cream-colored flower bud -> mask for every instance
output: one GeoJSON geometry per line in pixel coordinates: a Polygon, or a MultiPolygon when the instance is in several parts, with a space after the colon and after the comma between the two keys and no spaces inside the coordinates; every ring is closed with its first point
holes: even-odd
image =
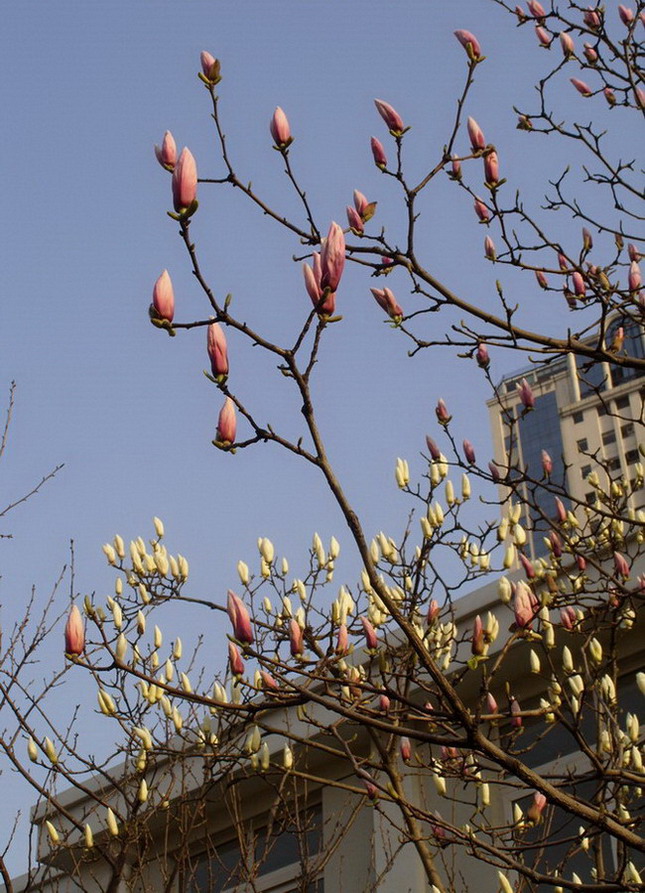
{"type": "Polygon", "coordinates": [[[272,606],[270,599],[266,595],[263,600],[263,610],[264,610],[266,614],[271,614],[273,609],[272,606]]]}
{"type": "Polygon", "coordinates": [[[396,462],[395,473],[395,478],[397,485],[400,489],[404,489],[408,484],[410,479],[408,463],[399,457],[396,462]]]}
{"type": "Polygon", "coordinates": [[[521,547],[525,545],[527,540],[527,535],[522,525],[518,523],[513,526],[513,534],[514,542],[517,547],[521,547]]]}
{"type": "Polygon", "coordinates": [[[289,565],[288,561],[286,557],[281,558],[281,572],[282,576],[286,576],[288,574],[289,570],[289,565]]]}
{"type": "Polygon", "coordinates": [[[294,579],[292,589],[299,597],[301,601],[305,601],[307,598],[307,591],[306,587],[304,583],[301,579],[294,579]]]}
{"type": "Polygon", "coordinates": [[[143,557],[143,561],[145,573],[149,575],[156,573],[158,571],[154,556],[146,553],[143,557]]]}
{"type": "Polygon", "coordinates": [[[87,822],[84,827],[84,839],[85,845],[87,849],[91,849],[94,845],[94,841],[92,829],[90,825],[87,822]]]}
{"type": "Polygon", "coordinates": [[[183,718],[180,713],[178,709],[174,706],[172,713],[172,721],[175,727],[175,729],[178,733],[183,727],[183,718]]]}
{"type": "Polygon", "coordinates": [[[464,501],[468,500],[471,496],[471,485],[470,478],[464,473],[461,479],[461,488],[462,498],[464,501]]]}
{"type": "Polygon", "coordinates": [[[511,524],[518,524],[520,520],[522,513],[522,503],[515,503],[510,500],[508,510],[508,516],[511,524]]]}
{"type": "Polygon", "coordinates": [[[503,517],[500,522],[497,529],[497,538],[500,543],[504,541],[508,535],[509,529],[509,521],[507,517],[503,517]]]}
{"type": "Polygon", "coordinates": [[[173,681],[175,669],[170,659],[167,659],[164,668],[164,673],[168,682],[172,682],[173,681]]]}
{"type": "Polygon", "coordinates": [[[616,702],[616,694],[615,685],[611,677],[606,673],[601,680],[601,692],[606,701],[612,704],[616,702]]]}
{"type": "Polygon", "coordinates": [[[153,744],[151,733],[145,726],[140,727],[134,727],[132,731],[133,735],[141,740],[143,747],[148,751],[152,750],[153,744]]]}
{"type": "Polygon", "coordinates": [[[329,551],[329,555],[331,559],[335,561],[339,557],[340,551],[340,545],[337,539],[333,535],[330,540],[329,551]]]}
{"type": "Polygon", "coordinates": [[[189,565],[187,560],[184,556],[177,554],[177,561],[179,572],[180,577],[182,581],[186,581],[189,575],[189,565]]]}
{"type": "Polygon", "coordinates": [[[262,745],[259,752],[259,764],[262,771],[267,771],[270,766],[270,754],[268,745],[266,741],[262,745]]]}
{"type": "Polygon", "coordinates": [[[115,566],[117,562],[117,557],[114,548],[109,544],[107,543],[102,546],[102,549],[107,559],[109,565],[115,566]]]}
{"type": "Polygon", "coordinates": [[[115,655],[117,662],[124,664],[127,653],[128,647],[128,643],[123,633],[118,636],[116,643],[115,650],[115,655]]]}
{"type": "Polygon", "coordinates": [[[109,601],[111,602],[110,606],[113,617],[114,625],[117,630],[121,630],[123,623],[123,617],[122,610],[119,604],[115,601],[110,599],[109,601]]]}
{"type": "Polygon", "coordinates": [[[531,673],[535,674],[539,674],[541,670],[541,666],[539,657],[536,652],[531,648],[529,654],[530,665],[530,669],[531,673]]]}
{"type": "Polygon", "coordinates": [[[45,737],[44,742],[44,751],[47,757],[52,764],[52,765],[56,765],[58,762],[58,757],[56,749],[53,744],[49,737],[45,737]]]}
{"type": "Polygon", "coordinates": [[[269,579],[271,574],[271,565],[263,558],[261,558],[260,565],[260,575],[265,579],[269,579]]]}
{"type": "Polygon", "coordinates": [[[503,567],[506,569],[510,569],[514,565],[516,558],[516,547],[512,544],[506,548],[504,557],[503,562],[503,567]]]}
{"type": "Polygon", "coordinates": [[[155,530],[156,535],[158,539],[163,538],[164,534],[164,527],[163,523],[156,515],[153,519],[153,523],[155,530]]]}
{"type": "Polygon", "coordinates": [[[367,593],[371,593],[373,590],[367,571],[363,568],[361,572],[361,581],[363,590],[367,593]]]}
{"type": "Polygon", "coordinates": [[[445,485],[445,490],[444,490],[446,502],[448,506],[454,505],[456,501],[455,497],[454,486],[451,480],[447,479],[445,485]]]}
{"type": "Polygon", "coordinates": [[[123,590],[123,581],[121,577],[117,577],[115,581],[115,593],[118,597],[122,594],[123,590]]]}
{"type": "Polygon", "coordinates": [[[433,779],[436,791],[441,796],[446,796],[446,781],[444,777],[437,774],[433,774],[433,779]]]}
{"type": "Polygon", "coordinates": [[[423,537],[427,539],[431,539],[433,532],[433,527],[425,516],[421,516],[419,519],[423,537]]]}
{"type": "Polygon", "coordinates": [[[602,647],[599,641],[594,637],[589,641],[589,654],[593,662],[598,665],[602,662],[603,656],[603,652],[602,647]]]}
{"type": "Polygon", "coordinates": [[[449,471],[449,467],[447,459],[445,455],[441,453],[438,460],[437,465],[438,469],[441,479],[445,479],[449,471]]]}
{"type": "Polygon", "coordinates": [[[443,524],[445,516],[442,508],[438,501],[433,502],[433,512],[434,518],[436,523],[435,526],[440,526],[443,524]]]}
{"type": "Polygon", "coordinates": [[[147,753],[144,748],[140,748],[135,763],[136,770],[140,772],[144,771],[147,765],[147,753]]]}
{"type": "Polygon", "coordinates": [[[625,880],[629,883],[634,883],[639,884],[642,882],[641,875],[637,869],[632,861],[629,861],[626,866],[624,876],[625,880]]]}
{"type": "Polygon", "coordinates": [[[175,557],[169,555],[168,558],[170,573],[173,579],[178,580],[180,579],[179,565],[175,557]]]}
{"type": "Polygon", "coordinates": [[[173,648],[172,655],[175,660],[181,659],[182,653],[182,643],[180,637],[177,637],[174,643],[173,648]]]}
{"type": "Polygon", "coordinates": [[[634,747],[631,751],[631,761],[633,769],[637,772],[643,773],[643,761],[641,752],[638,748],[634,747]]]}
{"type": "Polygon", "coordinates": [[[293,610],[291,600],[288,596],[283,596],[282,601],[282,613],[284,617],[289,618],[293,617],[293,610]]]}
{"type": "Polygon", "coordinates": [[[563,670],[568,674],[574,673],[574,668],[572,655],[570,649],[565,645],[562,650],[562,662],[563,670]]]}
{"type": "Polygon", "coordinates": [[[519,825],[523,823],[524,819],[524,815],[519,803],[515,802],[513,806],[513,821],[515,825],[519,825]]]}
{"type": "Polygon", "coordinates": [[[141,779],[138,791],[138,799],[140,803],[145,803],[148,798],[148,787],[145,779],[141,779]]]}
{"type": "Polygon", "coordinates": [[[60,841],[59,835],[54,825],[50,820],[46,820],[45,823],[50,841],[53,846],[58,845],[60,841]]]}
{"type": "Polygon", "coordinates": [[[163,711],[164,715],[169,719],[172,714],[172,705],[169,699],[166,695],[162,695],[159,701],[163,711]]]}
{"type": "Polygon", "coordinates": [[[545,648],[550,649],[555,648],[555,632],[554,627],[552,623],[545,623],[543,626],[543,641],[545,648]]]}
{"type": "Polygon", "coordinates": [[[640,736],[640,725],[638,717],[636,714],[628,713],[626,719],[626,725],[627,733],[632,743],[636,743],[640,736]]]}
{"type": "Polygon", "coordinates": [[[637,686],[641,694],[645,695],[645,672],[638,672],[636,675],[637,686]]]}
{"type": "Polygon", "coordinates": [[[115,837],[119,835],[119,830],[116,818],[114,813],[110,807],[107,807],[107,825],[110,835],[115,837]]]}
{"type": "Polygon", "coordinates": [[[574,674],[568,678],[569,685],[575,697],[580,698],[584,691],[585,686],[582,677],[578,674],[574,674]]]}
{"type": "Polygon", "coordinates": [[[141,611],[138,611],[136,619],[137,631],[142,636],[145,632],[146,624],[146,619],[144,615],[141,611]]]}
{"type": "Polygon", "coordinates": [[[377,540],[373,538],[370,544],[370,555],[373,562],[377,564],[380,559],[381,555],[379,547],[377,540]]]}
{"type": "Polygon", "coordinates": [[[500,893],[513,893],[513,888],[504,873],[500,870],[498,870],[498,877],[499,883],[500,893]]]}
{"type": "Polygon", "coordinates": [[[189,678],[186,673],[183,672],[179,675],[181,686],[186,693],[191,694],[193,691],[189,678]]]}
{"type": "Polygon", "coordinates": [[[438,462],[433,461],[430,467],[430,479],[432,487],[436,487],[440,484],[441,478],[438,462]]]}
{"type": "Polygon", "coordinates": [[[275,552],[274,547],[270,539],[263,537],[258,541],[258,545],[261,557],[263,558],[266,563],[270,565],[274,561],[275,552]]]}
{"type": "Polygon", "coordinates": [[[509,581],[506,577],[501,577],[498,583],[498,593],[501,601],[506,604],[510,602],[512,595],[512,589],[511,585],[509,581]]]}
{"type": "Polygon", "coordinates": [[[111,695],[99,687],[97,694],[97,697],[100,711],[105,715],[110,716],[116,714],[116,707],[111,695]]]}
{"type": "Polygon", "coordinates": [[[283,768],[288,772],[293,766],[293,753],[289,745],[285,743],[283,751],[283,768]]]}
{"type": "Polygon", "coordinates": [[[490,788],[488,783],[485,782],[481,784],[479,791],[479,799],[481,808],[485,808],[489,806],[490,802],[490,788]]]}
{"type": "Polygon", "coordinates": [[[123,538],[119,535],[115,535],[113,542],[114,544],[114,549],[119,558],[122,559],[125,557],[125,544],[123,538]]]}
{"type": "Polygon", "coordinates": [[[29,758],[32,762],[36,762],[38,759],[38,749],[33,737],[29,736],[27,744],[27,750],[29,758]]]}

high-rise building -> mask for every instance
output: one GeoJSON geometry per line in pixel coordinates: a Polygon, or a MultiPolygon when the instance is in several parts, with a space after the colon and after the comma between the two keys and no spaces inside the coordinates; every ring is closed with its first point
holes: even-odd
{"type": "MultiPolygon", "coordinates": [[[[642,459],[638,449],[642,434],[645,383],[642,371],[607,363],[590,363],[583,358],[570,354],[549,363],[533,364],[505,377],[498,385],[496,397],[488,401],[495,460],[503,476],[511,480],[525,471],[528,479],[519,483],[522,500],[526,504],[524,523],[529,534],[532,557],[543,555],[547,551],[542,539],[547,526],[543,518],[552,518],[554,511],[553,495],[537,483],[543,479],[542,450],[547,451],[553,463],[551,481],[556,485],[563,485],[574,502],[593,504],[597,495],[587,480],[590,473],[602,467],[614,479],[632,480],[635,475],[634,466],[642,459]],[[527,381],[535,395],[535,409],[524,413],[519,391],[523,378],[527,381]]],[[[642,359],[645,355],[645,342],[639,325],[624,321],[624,353],[642,359]]],[[[630,497],[629,509],[643,509],[645,494],[640,490],[630,497]]],[[[620,323],[617,319],[610,328],[607,339],[609,343],[620,323]]]]}

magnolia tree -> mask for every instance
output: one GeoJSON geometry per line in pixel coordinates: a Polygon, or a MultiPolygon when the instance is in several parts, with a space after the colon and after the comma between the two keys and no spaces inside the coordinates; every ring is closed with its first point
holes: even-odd
{"type": "Polygon", "coordinates": [[[82,817],[42,782],[51,869],[87,878],[108,890],[144,884],[154,863],[154,889],[206,889],[209,884],[254,889],[278,831],[290,825],[299,834],[301,868],[294,885],[304,892],[321,875],[350,821],[326,832],[325,847],[310,846],[316,790],[334,786],[345,792],[354,814],[371,808],[398,841],[372,879],[376,888],[401,847],[413,848],[433,891],[465,890],[469,863],[483,863],[500,890],[645,890],[643,740],[637,710],[645,679],[637,659],[644,513],[635,510],[645,477],[641,464],[629,481],[597,452],[588,454],[592,506],[577,498],[546,449],[539,468],[521,463],[514,448],[518,426],[537,404],[529,380],[519,383],[517,412],[497,393],[510,444],[507,456],[479,464],[472,444],[453,435],[451,411],[437,394],[436,432],[427,438],[427,472],[414,482],[405,460],[397,460],[394,481],[409,499],[412,521],[400,537],[367,533],[329,459],[311,388],[324,366],[319,351],[342,327],[344,269],[359,266],[381,312],[391,319],[392,350],[401,338],[411,354],[450,345],[495,388],[490,356],[499,349],[528,353],[533,360],[556,364],[567,357],[607,413],[627,424],[643,426],[630,410],[618,412],[607,391],[611,374],[637,377],[645,372],[644,352],[627,349],[641,338],[645,297],[641,289],[642,175],[623,138],[617,156],[611,126],[645,114],[642,44],[645,6],[545,7],[535,0],[517,7],[495,0],[511,26],[532,31],[545,68],[531,105],[516,111],[526,138],[568,141],[583,155],[584,190],[571,193],[566,174],[547,186],[547,216],[522,198],[522,183],[506,180],[493,134],[485,134],[471,114],[475,74],[491,52],[468,29],[455,32],[455,65],[462,63],[464,80],[453,120],[423,174],[408,171],[405,151],[415,132],[387,100],[374,100],[381,132],[370,141],[374,164],[400,191],[397,239],[378,223],[376,201],[356,190],[344,223],[321,220],[296,172],[296,145],[284,110],[276,108],[269,132],[302,213],[288,219],[238,176],[218,101],[223,84],[219,60],[204,51],[200,71],[215,129],[220,157],[197,160],[167,132],[156,154],[172,185],[172,212],[205,304],[200,320],[177,317],[171,276],[165,270],[154,284],[150,321],[172,336],[205,334],[212,382],[223,398],[213,445],[225,454],[274,444],[316,469],[332,496],[362,570],[357,580],[338,587],[333,577],[340,544],[314,535],[305,573],[295,580],[267,537],[259,539],[257,561],[237,564],[239,577],[218,603],[195,597],[190,590],[188,561],[168,551],[158,518],[152,540],[116,538],[103,549],[115,573],[115,597],[72,607],[66,629],[66,648],[73,671],[92,677],[106,726],[120,734],[123,765],[115,771],[82,756],[83,741],[57,729],[45,738],[27,716],[18,717],[29,735],[29,756],[60,786],[62,779],[85,797],[82,817]],[[292,236],[303,272],[303,315],[284,322],[284,340],[277,342],[254,327],[249,306],[238,315],[202,272],[198,240],[200,204],[228,187],[292,236]],[[496,308],[475,302],[426,268],[417,246],[418,221],[437,179],[445,177],[482,224],[485,258],[497,265],[496,308]],[[245,340],[267,354],[297,394],[303,412],[296,440],[256,418],[252,390],[229,374],[229,345],[245,340]],[[209,642],[211,655],[228,651],[228,662],[184,657],[179,639],[164,640],[163,605],[171,601],[197,612],[226,611],[230,622],[228,639],[209,642]],[[529,328],[506,296],[503,277],[528,273],[534,290],[570,312],[559,336],[529,328]],[[235,865],[221,855],[211,809],[216,790],[240,836],[235,865]],[[458,601],[464,585],[491,579],[497,587],[483,615],[465,616],[458,601]],[[250,842],[243,805],[262,788],[268,798],[265,833],[250,842]],[[491,505],[489,524],[476,523],[468,505],[473,480],[491,505]],[[538,559],[529,549],[532,522],[541,528],[547,551],[538,559]],[[554,96],[570,90],[570,121],[552,111],[554,96]],[[452,308],[462,321],[440,327],[452,308]],[[406,313],[406,290],[421,309],[406,313]],[[396,270],[397,294],[387,284],[396,270]]]}

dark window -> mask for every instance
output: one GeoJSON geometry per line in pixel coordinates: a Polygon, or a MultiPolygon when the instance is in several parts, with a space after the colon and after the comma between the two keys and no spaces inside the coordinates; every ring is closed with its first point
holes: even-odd
{"type": "Polygon", "coordinates": [[[630,399],[628,395],[626,395],[621,397],[616,400],[616,409],[624,409],[630,407],[630,399]]]}
{"type": "Polygon", "coordinates": [[[625,457],[627,464],[634,464],[639,461],[639,453],[638,449],[633,449],[626,452],[625,457]]]}
{"type": "Polygon", "coordinates": [[[612,444],[616,442],[616,433],[613,430],[602,433],[602,444],[607,445],[612,444]]]}
{"type": "Polygon", "coordinates": [[[606,464],[607,470],[614,471],[619,470],[621,466],[619,457],[614,457],[607,460],[606,464]]]}
{"type": "Polygon", "coordinates": [[[596,492],[594,491],[590,491],[585,494],[585,499],[587,503],[591,505],[595,504],[596,500],[596,492]]]}
{"type": "Polygon", "coordinates": [[[634,434],[634,427],[633,423],[627,423],[621,427],[621,435],[624,437],[628,437],[634,434]]]}
{"type": "Polygon", "coordinates": [[[607,415],[607,408],[605,404],[602,404],[598,406],[597,411],[598,416],[603,416],[607,415]]]}
{"type": "Polygon", "coordinates": [[[581,469],[581,478],[586,479],[589,474],[590,474],[592,469],[591,465],[584,465],[581,469]]]}
{"type": "Polygon", "coordinates": [[[588,442],[586,438],[583,438],[577,441],[577,447],[579,452],[584,452],[588,450],[588,442]]]}
{"type": "Polygon", "coordinates": [[[573,413],[572,418],[574,423],[577,424],[583,422],[584,417],[584,413],[581,411],[577,411],[573,413]]]}

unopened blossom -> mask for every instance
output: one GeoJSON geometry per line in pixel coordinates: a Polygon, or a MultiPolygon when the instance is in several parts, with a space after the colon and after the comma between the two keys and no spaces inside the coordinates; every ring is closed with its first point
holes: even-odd
{"type": "Polygon", "coordinates": [[[474,447],[472,443],[467,438],[463,442],[463,448],[464,454],[466,459],[469,464],[474,464],[476,461],[476,457],[474,447]]]}
{"type": "Polygon", "coordinates": [[[320,284],[323,290],[328,289],[332,292],[336,291],[343,272],[345,261],[345,238],[341,227],[337,223],[332,222],[326,239],[324,240],[320,256],[321,272],[320,284]]]}
{"type": "Polygon", "coordinates": [[[485,257],[492,261],[496,261],[496,250],[494,242],[490,236],[486,236],[484,243],[485,257]]]}
{"type": "Polygon", "coordinates": [[[376,166],[383,169],[387,166],[387,157],[384,149],[380,141],[376,137],[371,137],[371,149],[376,166]]]}
{"type": "Polygon", "coordinates": [[[484,630],[482,621],[480,615],[477,615],[474,622],[473,631],[471,639],[471,650],[474,656],[479,656],[484,655],[486,651],[486,645],[484,635],[484,630]]]}
{"type": "Polygon", "coordinates": [[[535,614],[534,608],[529,587],[521,580],[516,586],[513,602],[513,608],[516,626],[522,629],[530,628],[535,614]]]}
{"type": "Polygon", "coordinates": [[[377,110],[385,122],[388,128],[393,134],[398,136],[402,134],[405,126],[400,116],[390,104],[380,99],[375,99],[374,102],[377,110]]]}
{"type": "Polygon", "coordinates": [[[379,306],[394,320],[399,320],[403,317],[404,312],[391,290],[387,287],[382,289],[374,288],[370,289],[379,306]]]}
{"type": "Polygon", "coordinates": [[[580,298],[585,298],[586,294],[586,288],[583,276],[579,271],[574,271],[571,275],[571,280],[574,294],[580,298]]]}
{"type": "Polygon", "coordinates": [[[270,122],[270,131],[276,146],[280,148],[286,148],[293,140],[291,135],[290,126],[287,117],[282,108],[278,106],[275,110],[270,122]]]}
{"type": "Polygon", "coordinates": [[[563,53],[566,59],[567,58],[575,53],[575,48],[573,40],[570,34],[566,32],[562,32],[560,35],[560,41],[563,53]]]}
{"type": "Polygon", "coordinates": [[[629,243],[627,249],[629,258],[631,262],[639,262],[642,257],[642,255],[633,243],[629,243]]]}
{"type": "Polygon", "coordinates": [[[583,47],[583,51],[584,55],[588,62],[592,65],[596,63],[598,59],[598,54],[595,48],[589,43],[585,43],[583,47]]]}
{"type": "Polygon", "coordinates": [[[590,231],[587,227],[582,227],[583,248],[585,252],[590,251],[593,247],[593,239],[592,235],[590,231]]]}
{"type": "Polygon", "coordinates": [[[475,153],[484,149],[486,145],[485,137],[481,128],[475,119],[471,117],[468,117],[467,122],[467,129],[471,145],[471,149],[475,153]]]}
{"type": "Polygon", "coordinates": [[[74,604],[70,610],[65,628],[65,653],[71,655],[82,655],[85,645],[85,631],[82,616],[78,606],[74,604]]]}
{"type": "Polygon", "coordinates": [[[437,405],[435,408],[435,412],[439,423],[445,426],[449,423],[452,418],[447,409],[447,407],[443,399],[440,398],[437,403],[437,405]]]}
{"type": "Polygon", "coordinates": [[[577,78],[570,78],[570,81],[578,92],[585,97],[591,96],[592,92],[591,88],[583,81],[577,78]]]}
{"type": "Polygon", "coordinates": [[[577,617],[575,609],[571,606],[566,606],[560,610],[561,625],[568,630],[572,630],[577,621],[577,617]]]}
{"type": "Polygon", "coordinates": [[[279,689],[279,685],[277,681],[266,671],[260,669],[260,678],[262,682],[263,688],[267,691],[274,691],[279,689]]]}
{"type": "Polygon", "coordinates": [[[303,652],[303,632],[300,626],[296,620],[292,618],[289,624],[289,632],[290,652],[293,657],[299,657],[303,652]]]}
{"type": "Polygon", "coordinates": [[[616,575],[626,579],[630,576],[630,570],[629,565],[625,557],[619,551],[614,551],[613,556],[616,575]]]}
{"type": "Polygon", "coordinates": [[[600,15],[598,11],[592,7],[588,7],[583,16],[583,20],[586,25],[590,28],[594,30],[600,27],[601,23],[600,15]]]}
{"type": "Polygon", "coordinates": [[[376,633],[373,626],[369,620],[364,617],[359,617],[364,632],[366,643],[366,648],[369,650],[376,650],[378,646],[378,641],[376,633]]]}
{"type": "Polygon", "coordinates": [[[489,461],[488,466],[492,480],[497,483],[501,480],[501,475],[499,469],[497,465],[494,461],[489,461]]]}
{"type": "Polygon", "coordinates": [[[519,559],[522,566],[528,579],[534,579],[536,575],[535,569],[531,561],[527,556],[520,552],[519,555],[519,559]]]}
{"type": "Polygon", "coordinates": [[[245,666],[239,651],[237,647],[234,643],[229,641],[228,646],[228,651],[229,665],[232,675],[240,678],[244,673],[245,666]]]}
{"type": "Polygon", "coordinates": [[[490,364],[490,359],[487,347],[485,343],[481,342],[478,345],[477,350],[475,355],[477,363],[482,368],[486,369],[490,364]]]}
{"type": "Polygon", "coordinates": [[[534,409],[535,405],[535,397],[532,389],[526,379],[524,378],[520,381],[520,386],[518,390],[519,397],[525,409],[530,410],[534,409]]]}
{"type": "Polygon", "coordinates": [[[486,708],[489,714],[497,714],[499,710],[497,701],[494,697],[491,692],[488,691],[486,699],[486,708]]]}
{"type": "Polygon", "coordinates": [[[531,804],[526,814],[528,819],[533,825],[537,825],[541,820],[543,811],[547,803],[547,799],[545,795],[536,791],[534,794],[531,804]]]}
{"type": "Polygon", "coordinates": [[[535,27],[535,32],[539,42],[542,47],[549,48],[552,42],[553,36],[543,27],[539,25],[535,27]]]}
{"type": "Polygon", "coordinates": [[[228,375],[229,369],[227,350],[227,343],[224,331],[219,323],[213,322],[207,328],[207,350],[211,365],[211,369],[213,377],[218,378],[228,375]]]}
{"type": "Polygon", "coordinates": [[[555,503],[556,516],[556,520],[561,524],[565,523],[567,519],[567,512],[565,507],[562,501],[559,497],[555,497],[554,503],[555,503]]]}
{"type": "Polygon", "coordinates": [[[478,60],[481,58],[481,48],[478,40],[470,31],[463,29],[458,29],[453,33],[459,42],[464,48],[471,59],[478,60]]]}
{"type": "Polygon", "coordinates": [[[438,602],[436,599],[432,599],[429,604],[428,609],[427,618],[428,626],[432,626],[437,618],[440,612],[440,607],[438,602]]]}
{"type": "Polygon", "coordinates": [[[483,223],[487,223],[490,218],[490,214],[488,209],[484,202],[479,197],[475,197],[474,206],[475,212],[479,219],[483,223]]]}
{"type": "Polygon", "coordinates": [[[544,18],[546,14],[545,10],[541,3],[537,0],[527,0],[527,5],[530,12],[533,17],[538,18],[544,18]]]}
{"type": "Polygon", "coordinates": [[[518,728],[522,726],[523,720],[521,715],[521,708],[518,701],[515,697],[511,697],[510,702],[511,724],[513,727],[518,728]]]}
{"type": "Polygon", "coordinates": [[[155,145],[154,149],[156,157],[161,166],[171,171],[177,162],[177,150],[174,138],[170,131],[166,131],[162,141],[161,147],[155,145]]]}
{"type": "Polygon", "coordinates": [[[251,644],[254,640],[254,636],[250,616],[248,610],[241,599],[231,590],[228,590],[227,597],[227,612],[232,624],[234,637],[240,642],[244,644],[251,644]]]}
{"type": "Polygon", "coordinates": [[[494,149],[485,155],[484,160],[484,169],[485,181],[488,185],[493,186],[499,182],[499,165],[497,153],[494,149]]]}
{"type": "Polygon", "coordinates": [[[303,273],[305,282],[305,286],[311,300],[318,313],[322,316],[331,316],[335,311],[335,293],[331,291],[324,292],[321,286],[321,278],[322,274],[320,258],[320,254],[315,252],[312,257],[312,267],[303,262],[303,273]]]}
{"type": "Polygon", "coordinates": [[[200,55],[200,62],[204,78],[211,83],[214,84],[218,83],[221,78],[220,75],[220,62],[209,51],[202,51],[200,55]]]}
{"type": "Polygon", "coordinates": [[[618,5],[618,11],[620,18],[624,25],[629,26],[633,22],[634,18],[634,14],[633,10],[623,5],[618,5]]]}
{"type": "Polygon", "coordinates": [[[606,100],[610,106],[614,106],[617,101],[615,93],[610,87],[606,87],[602,90],[606,100]]]}
{"type": "Polygon", "coordinates": [[[166,269],[161,274],[157,279],[153,288],[152,301],[153,307],[157,318],[165,320],[171,324],[174,316],[174,292],[171,279],[166,269]]]}
{"type": "Polygon", "coordinates": [[[562,543],[561,539],[559,535],[556,530],[551,530],[548,539],[553,556],[558,560],[562,555],[562,543]]]}
{"type": "Polygon", "coordinates": [[[360,215],[355,208],[351,206],[346,206],[346,213],[349,227],[357,233],[361,234],[364,230],[364,223],[360,215]]]}
{"type": "Polygon", "coordinates": [[[403,736],[400,740],[400,751],[401,757],[404,762],[409,762],[411,758],[412,754],[411,744],[409,737],[403,736]]]}
{"type": "Polygon", "coordinates": [[[388,712],[391,706],[391,700],[385,693],[380,694],[378,702],[379,706],[379,710],[384,713],[388,712]]]}
{"type": "Polygon", "coordinates": [[[175,211],[181,212],[188,208],[195,202],[197,193],[197,171],[195,159],[189,149],[185,147],[181,153],[173,171],[172,182],[172,192],[175,211]]]}
{"type": "Polygon", "coordinates": [[[344,623],[339,626],[336,644],[336,653],[342,655],[346,654],[349,648],[348,632],[346,624],[344,623]]]}
{"type": "Polygon", "coordinates": [[[438,461],[441,456],[441,452],[439,448],[434,439],[427,435],[426,436],[426,444],[430,453],[431,457],[434,461],[438,461]]]}
{"type": "Polygon", "coordinates": [[[461,170],[461,160],[457,157],[453,155],[451,162],[451,173],[450,175],[453,179],[460,180],[462,175],[461,170]]]}
{"type": "Polygon", "coordinates": [[[232,443],[235,441],[237,424],[235,404],[230,397],[226,397],[225,402],[219,414],[216,433],[216,440],[223,443],[232,443]]]}
{"type": "Polygon", "coordinates": [[[515,5],[514,12],[520,23],[523,23],[527,17],[526,13],[520,5],[515,5]]]}
{"type": "Polygon", "coordinates": [[[630,267],[628,278],[628,282],[629,290],[633,292],[638,291],[641,287],[642,283],[642,279],[640,267],[636,260],[632,260],[630,267]]]}
{"type": "Polygon", "coordinates": [[[553,463],[550,454],[545,450],[541,450],[541,460],[543,471],[546,476],[550,476],[553,470],[553,463]]]}

